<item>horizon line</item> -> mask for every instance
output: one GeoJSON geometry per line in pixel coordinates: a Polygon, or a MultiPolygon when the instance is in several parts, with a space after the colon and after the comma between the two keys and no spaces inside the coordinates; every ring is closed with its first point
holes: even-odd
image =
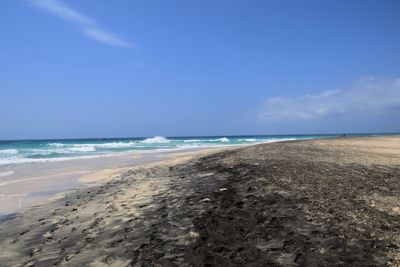
{"type": "Polygon", "coordinates": [[[70,140],[88,140],[105,139],[103,140],[112,139],[143,139],[155,137],[160,136],[167,138],[192,138],[196,137],[200,138],[204,138],[211,137],[209,138],[222,137],[245,137],[252,136],[250,137],[265,136],[306,136],[311,135],[309,136],[324,135],[329,136],[352,135],[400,135],[400,132],[339,132],[335,133],[315,133],[293,134],[248,134],[220,135],[198,135],[168,136],[158,135],[148,136],[126,137],[85,137],[63,138],[44,138],[22,139],[0,139],[0,142],[19,141],[47,141],[70,140]]]}

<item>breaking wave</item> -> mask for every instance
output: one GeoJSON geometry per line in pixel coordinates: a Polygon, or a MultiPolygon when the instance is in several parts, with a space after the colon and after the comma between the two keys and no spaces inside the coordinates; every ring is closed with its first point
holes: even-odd
{"type": "Polygon", "coordinates": [[[221,142],[226,142],[226,143],[231,141],[227,138],[225,137],[221,138],[216,139],[216,141],[221,142]]]}
{"type": "Polygon", "coordinates": [[[86,145],[86,146],[79,147],[75,147],[69,148],[67,150],[75,152],[91,152],[96,151],[96,148],[93,146],[86,145]]]}
{"type": "Polygon", "coordinates": [[[257,142],[257,139],[253,138],[247,138],[243,139],[238,139],[239,142],[257,142]]]}
{"type": "Polygon", "coordinates": [[[162,136],[154,136],[156,137],[148,138],[146,139],[141,141],[141,143],[148,144],[157,144],[170,143],[171,141],[166,138],[162,136]]]}
{"type": "Polygon", "coordinates": [[[0,150],[0,154],[16,154],[19,152],[15,149],[3,149],[5,150],[0,150]]]}
{"type": "Polygon", "coordinates": [[[62,161],[77,159],[87,159],[100,157],[106,155],[86,155],[88,156],[70,157],[58,157],[50,158],[46,157],[38,158],[18,157],[12,157],[1,159],[0,160],[0,165],[16,164],[25,163],[47,162],[51,162],[62,161]]]}

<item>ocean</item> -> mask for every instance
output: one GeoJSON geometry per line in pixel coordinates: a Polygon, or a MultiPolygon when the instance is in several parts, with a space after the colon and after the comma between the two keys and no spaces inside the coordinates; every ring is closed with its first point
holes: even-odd
{"type": "MultiPolygon", "coordinates": [[[[186,150],[236,145],[265,143],[281,141],[311,139],[336,137],[340,134],[327,134],[325,135],[262,135],[252,136],[203,136],[181,137],[167,137],[157,136],[149,138],[108,138],[84,139],[23,140],[0,141],[0,166],[25,163],[56,161],[62,161],[80,158],[90,158],[99,157],[121,153],[126,153],[152,151],[165,151],[186,150]]],[[[358,136],[366,134],[353,134],[352,136],[358,136]]],[[[5,173],[0,174],[5,176],[5,173]]]]}

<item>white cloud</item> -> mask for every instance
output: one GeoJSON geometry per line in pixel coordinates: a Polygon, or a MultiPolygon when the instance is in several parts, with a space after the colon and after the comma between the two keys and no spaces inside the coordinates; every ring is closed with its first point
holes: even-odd
{"type": "Polygon", "coordinates": [[[79,26],[84,34],[89,37],[96,41],[109,45],[129,48],[133,46],[131,43],[115,35],[100,28],[94,19],[91,18],[82,14],[78,11],[68,6],[64,3],[60,1],[56,0],[32,0],[31,3],[36,7],[46,11],[58,17],[76,24],[79,26]]]}
{"type": "Polygon", "coordinates": [[[122,39],[102,30],[94,28],[89,28],[84,31],[86,35],[92,38],[97,41],[102,42],[106,44],[123,47],[132,47],[132,45],[128,42],[122,39]]]}
{"type": "Polygon", "coordinates": [[[389,113],[395,110],[400,111],[400,78],[384,78],[368,77],[356,81],[348,88],[340,90],[325,91],[315,95],[306,95],[298,97],[275,97],[267,99],[259,115],[262,120],[271,121],[304,120],[312,120],[321,119],[329,117],[340,117],[357,115],[362,114],[369,114],[373,115],[389,113]]]}

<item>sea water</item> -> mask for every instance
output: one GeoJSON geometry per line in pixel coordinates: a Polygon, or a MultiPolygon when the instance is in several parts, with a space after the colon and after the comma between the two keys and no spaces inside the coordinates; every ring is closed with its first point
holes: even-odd
{"type": "Polygon", "coordinates": [[[62,161],[81,158],[88,158],[99,157],[121,153],[153,151],[184,150],[247,144],[253,144],[274,142],[281,141],[309,139],[336,137],[341,135],[335,134],[330,134],[326,135],[298,135],[238,136],[174,137],[167,137],[157,136],[149,138],[111,138],[89,139],[28,140],[0,141],[0,177],[9,175],[11,171],[1,172],[1,166],[13,164],[55,161],[62,161]]]}

